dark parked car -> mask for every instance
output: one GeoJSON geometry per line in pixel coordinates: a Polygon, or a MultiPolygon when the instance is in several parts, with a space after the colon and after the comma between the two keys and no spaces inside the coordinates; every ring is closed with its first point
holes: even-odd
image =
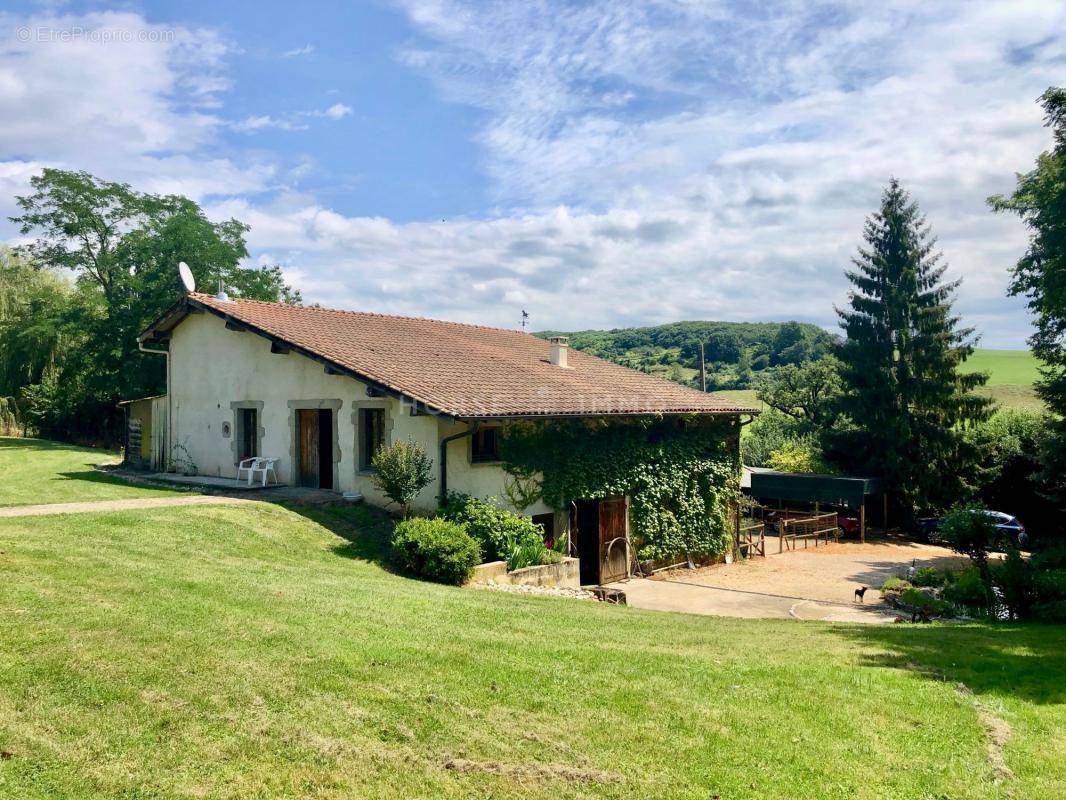
{"type": "MultiPolygon", "coordinates": [[[[1017,518],[1006,513],[988,510],[972,511],[990,517],[993,522],[997,531],[997,536],[994,546],[1001,547],[1011,544],[1021,549],[1028,544],[1029,538],[1022,524],[1017,518]]],[[[941,526],[944,518],[923,518],[918,521],[919,532],[924,539],[932,544],[941,541],[941,526]]]]}
{"type": "Polygon", "coordinates": [[[840,511],[837,516],[837,523],[842,537],[853,536],[860,536],[861,530],[859,517],[852,512],[848,511],[840,511]]]}

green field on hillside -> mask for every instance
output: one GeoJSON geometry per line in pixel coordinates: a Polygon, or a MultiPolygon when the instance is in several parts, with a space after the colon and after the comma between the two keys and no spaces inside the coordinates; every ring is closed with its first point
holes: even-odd
{"type": "MultiPolygon", "coordinates": [[[[23,798],[456,798],[814,798],[835,800],[1056,798],[1066,795],[1066,628],[1026,625],[858,625],[729,619],[650,612],[605,604],[438,586],[395,575],[386,559],[390,520],[370,508],[282,507],[258,503],[0,519],[0,797],[23,798]]],[[[85,452],[73,450],[63,472],[85,462],[85,452]]]]}
{"type": "MultiPolygon", "coordinates": [[[[999,408],[1005,410],[1017,410],[1040,411],[1044,409],[1043,401],[1037,396],[1033,384],[1039,377],[1038,369],[1040,362],[1028,351],[1018,351],[978,349],[965,366],[966,371],[986,371],[991,373],[987,386],[980,391],[993,399],[999,408]]],[[[766,407],[758,400],[755,389],[740,390],[716,390],[716,394],[761,408],[766,407]]]]}
{"type": "Polygon", "coordinates": [[[1010,385],[1031,385],[1039,379],[1039,370],[1040,362],[1029,350],[1009,350],[977,349],[964,366],[966,372],[990,372],[989,386],[1010,385]]]}
{"type": "Polygon", "coordinates": [[[1045,407],[1043,402],[1036,394],[1034,384],[1040,377],[1038,372],[1040,361],[1028,350],[1007,350],[977,349],[974,354],[964,365],[966,371],[990,372],[988,384],[981,392],[992,398],[999,409],[1010,410],[1042,411],[1045,407]]]}

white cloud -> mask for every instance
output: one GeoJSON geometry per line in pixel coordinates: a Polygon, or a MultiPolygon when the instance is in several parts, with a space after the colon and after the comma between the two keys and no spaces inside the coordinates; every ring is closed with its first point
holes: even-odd
{"type": "Polygon", "coordinates": [[[338,120],[350,115],[353,113],[353,109],[349,106],[342,103],[337,103],[332,105],[323,112],[317,112],[313,115],[319,116],[323,116],[334,120],[338,120]]]}
{"type": "Polygon", "coordinates": [[[22,17],[0,13],[0,101],[4,122],[0,127],[0,174],[19,176],[17,180],[3,179],[0,213],[12,213],[13,195],[27,190],[29,175],[45,166],[86,169],[108,179],[128,181],[141,188],[156,186],[180,187],[196,200],[206,195],[262,191],[274,168],[260,163],[241,164],[207,152],[224,122],[217,112],[228,85],[224,61],[233,47],[213,30],[149,24],[137,14],[104,12],[80,16],[45,13],[22,17]]]}
{"type": "Polygon", "coordinates": [[[309,125],[294,120],[299,118],[277,118],[270,115],[253,115],[232,124],[234,130],[245,133],[252,133],[271,128],[291,131],[308,129],[309,125]]]}
{"type": "MultiPolygon", "coordinates": [[[[1034,99],[1046,87],[1062,80],[1066,8],[1056,2],[854,4],[841,2],[766,4],[655,2],[539,6],[496,3],[474,9],[450,0],[412,0],[403,4],[425,39],[400,55],[406,64],[431,76],[448,98],[483,109],[489,119],[479,136],[501,208],[534,209],[566,204],[574,221],[634,219],[622,249],[602,240],[595,223],[569,229],[570,244],[591,261],[596,291],[544,306],[553,326],[567,318],[578,324],[709,316],[773,318],[795,316],[835,325],[832,303],[844,300],[843,271],[858,242],[862,224],[890,175],[901,178],[926,211],[955,274],[965,277],[959,307],[992,344],[1021,345],[1028,326],[1019,301],[1005,299],[1006,271],[1024,247],[1024,233],[1017,220],[990,215],[984,198],[1010,189],[1015,171],[1027,169],[1049,140],[1034,99]],[[649,247],[637,231],[664,230],[655,221],[669,221],[670,236],[649,247]]],[[[570,272],[579,288],[583,270],[575,260],[570,272]]]]}
{"type": "Polygon", "coordinates": [[[309,43],[301,47],[289,50],[282,53],[283,58],[290,58],[303,56],[313,54],[316,49],[312,44],[309,43]]]}
{"type": "Polygon", "coordinates": [[[445,97],[480,109],[482,162],[497,204],[488,217],[402,224],[384,218],[343,216],[313,196],[284,189],[308,169],[308,162],[281,168],[277,154],[219,147],[221,130],[303,129],[316,119],[341,120],[355,114],[351,105],[226,119],[227,58],[236,47],[214,31],[152,25],[136,14],[0,16],[0,214],[11,214],[11,199],[44,164],[82,168],[156,192],[180,192],[207,203],[210,214],[248,221],[254,262],[281,262],[308,300],[367,309],[515,326],[522,307],[532,311],[534,327],[575,328],[692,319],[807,319],[830,326],[847,289],[842,275],[859,240],[862,224],[890,175],[901,178],[925,208],[955,275],[965,277],[960,308],[991,344],[1020,345],[1027,329],[1021,302],[1004,298],[1006,269],[1022,251],[1025,236],[1017,220],[989,214],[983,198],[1012,188],[1014,171],[1027,169],[1049,141],[1033,99],[1048,85],[1061,82],[1066,14],[1060,3],[793,2],[778,5],[672,0],[543,5],[501,3],[475,8],[449,0],[412,0],[404,5],[418,35],[400,59],[431,78],[445,97]],[[24,26],[136,31],[132,41],[19,42],[13,32],[24,26]]]}
{"type": "Polygon", "coordinates": [[[276,129],[290,131],[299,131],[306,130],[310,127],[304,120],[312,118],[324,118],[332,120],[339,120],[352,114],[354,109],[339,102],[323,110],[317,110],[297,112],[286,116],[277,117],[269,115],[253,115],[230,125],[236,131],[247,133],[252,133],[267,129],[276,129]]]}

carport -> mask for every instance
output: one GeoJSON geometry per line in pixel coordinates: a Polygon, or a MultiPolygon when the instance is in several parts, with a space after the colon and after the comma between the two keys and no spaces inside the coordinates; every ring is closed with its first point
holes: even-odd
{"type": "MultiPolygon", "coordinates": [[[[784,511],[786,503],[801,503],[813,509],[816,517],[822,505],[842,506],[858,512],[859,520],[860,540],[865,544],[866,520],[866,507],[870,498],[879,495],[883,498],[883,510],[882,525],[887,517],[887,498],[884,494],[881,481],[875,478],[802,473],[793,473],[751,468],[746,468],[750,478],[750,496],[765,506],[775,505],[784,511]]],[[[808,513],[806,508],[799,513],[808,513]]]]}

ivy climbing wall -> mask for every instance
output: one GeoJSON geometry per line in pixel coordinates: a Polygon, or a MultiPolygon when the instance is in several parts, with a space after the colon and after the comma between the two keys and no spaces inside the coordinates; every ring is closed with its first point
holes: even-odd
{"type": "Polygon", "coordinates": [[[738,418],[731,416],[688,416],[588,419],[510,422],[504,427],[501,438],[501,456],[515,476],[523,480],[540,474],[540,492],[545,503],[557,509],[567,508],[571,500],[625,495],[630,498],[631,537],[640,560],[661,561],[684,555],[699,556],[719,555],[728,548],[731,535],[729,509],[739,490],[738,418]]]}

